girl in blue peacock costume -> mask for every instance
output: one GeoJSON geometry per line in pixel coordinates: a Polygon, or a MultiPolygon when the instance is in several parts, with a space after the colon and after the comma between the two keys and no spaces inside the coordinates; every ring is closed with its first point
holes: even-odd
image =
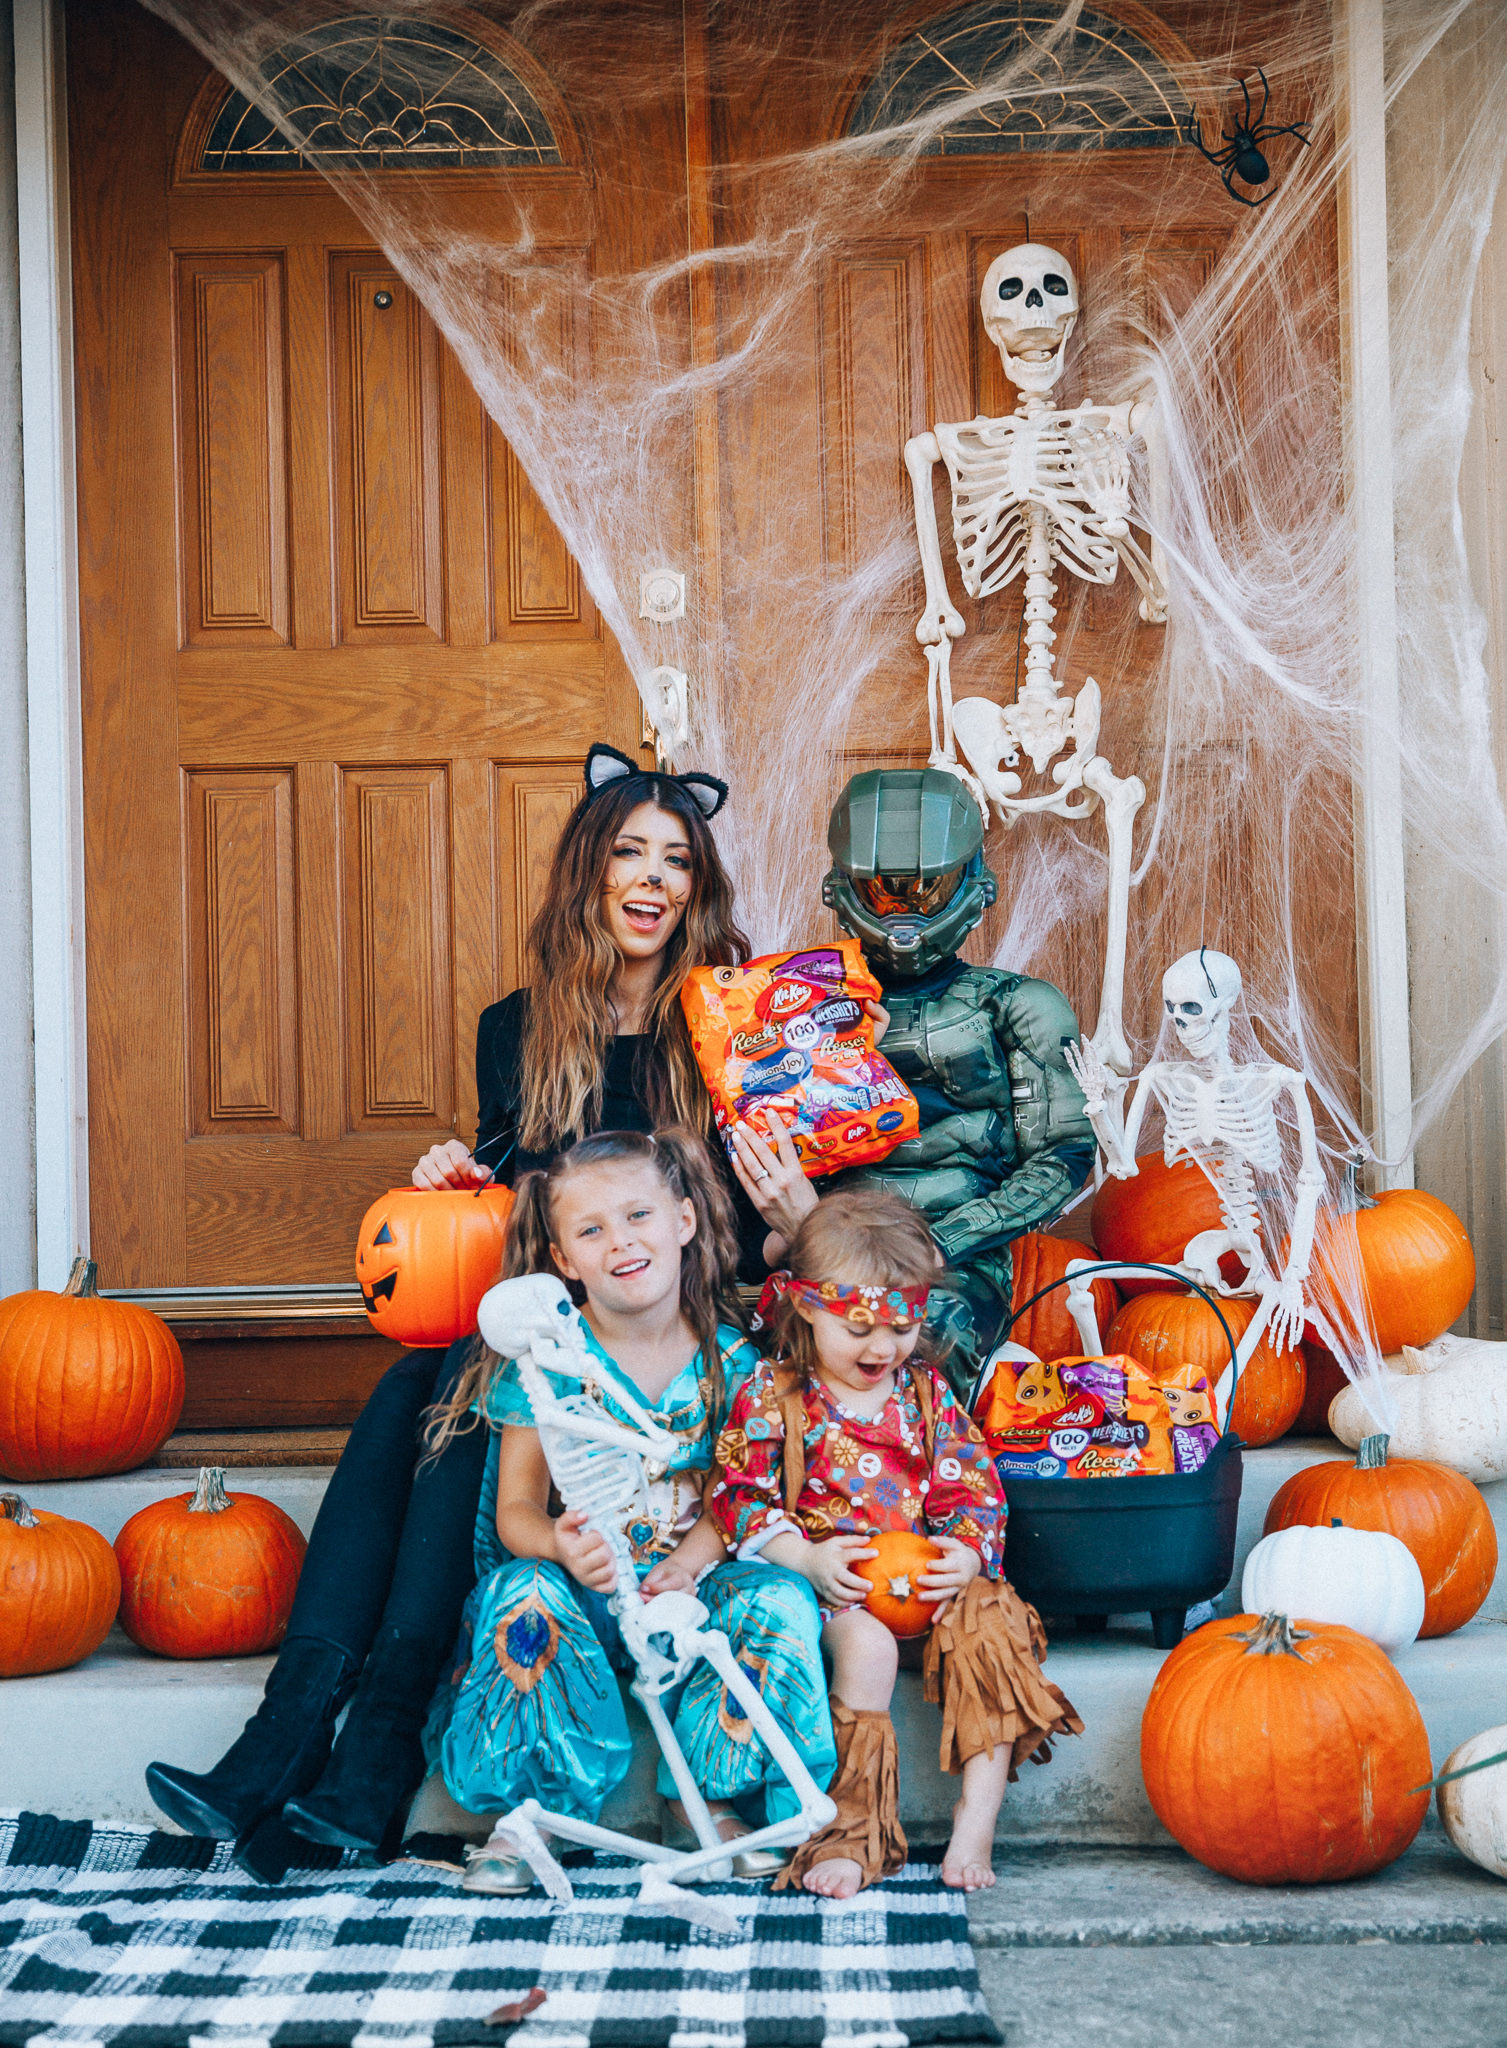
{"type": "MultiPolygon", "coordinates": [[[[680,1447],[623,1524],[643,1595],[694,1589],[822,1788],[836,1764],[819,1644],[821,1621],[812,1589],[795,1573],[732,1561],[701,1501],[716,1441],[736,1393],[759,1361],[751,1343],[725,1316],[739,1256],[730,1202],[700,1139],[681,1129],[656,1133],[606,1132],[583,1140],[520,1182],[509,1226],[505,1273],[559,1272],[577,1299],[596,1371],[585,1387],[610,1420],[632,1427],[613,1390],[622,1389],[679,1439],[680,1447]]],[[[478,1518],[478,1586],[469,1603],[460,1666],[431,1718],[429,1741],[452,1797],[473,1812],[505,1812],[531,1795],[546,1807],[593,1821],[628,1770],[633,1746],[618,1678],[634,1670],[607,1604],[615,1582],[610,1552],[579,1511],[552,1515],[550,1474],[515,1365],[483,1353],[437,1423],[441,1438],[480,1412],[496,1435],[478,1518]]],[[[800,1804],[709,1663],[701,1662],[668,1708],[688,1764],[725,1840],[796,1812],[800,1804]]],[[[468,1852],[467,1889],[524,1893],[534,1879],[509,1837],[496,1833],[483,1851],[468,1852]]],[[[739,1876],[770,1875],[788,1859],[768,1850],[732,1859],[739,1876]]],[[[658,1786],[670,1805],[666,1839],[690,1834],[663,1761],[658,1786]]],[[[551,1375],[559,1394],[579,1392],[576,1383],[551,1375]]]]}

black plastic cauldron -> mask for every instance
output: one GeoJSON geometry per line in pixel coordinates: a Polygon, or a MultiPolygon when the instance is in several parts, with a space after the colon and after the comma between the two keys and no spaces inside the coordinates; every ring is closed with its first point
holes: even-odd
{"type": "MultiPolygon", "coordinates": [[[[1117,1478],[1030,1478],[1012,1474],[1002,1481],[1008,1504],[1004,1572],[1019,1594],[1046,1615],[1074,1615],[1080,1632],[1103,1630],[1111,1614],[1150,1612],[1156,1646],[1168,1650],[1181,1640],[1188,1608],[1222,1592],[1232,1575],[1243,1470],[1241,1440],[1226,1431],[1197,1473],[1117,1478]]],[[[1157,1273],[1203,1297],[1220,1318],[1238,1374],[1235,1342],[1217,1301],[1174,1269],[1135,1262],[1137,1270],[1157,1273]]],[[[1123,1270],[1133,1262],[1104,1262],[1092,1270],[1123,1270]]],[[[1047,1287],[1020,1308],[1011,1324],[1053,1287],[1047,1287]]]]}
{"type": "Polygon", "coordinates": [[[1075,1615],[1080,1632],[1105,1628],[1110,1613],[1150,1612],[1156,1646],[1169,1650],[1181,1640],[1188,1606],[1216,1597],[1230,1581],[1243,1472],[1240,1441],[1226,1433],[1196,1473],[1118,1478],[1024,1478],[1013,1474],[1003,1481],[1009,1507],[1004,1572],[1020,1595],[1046,1615],[1075,1615]]]}

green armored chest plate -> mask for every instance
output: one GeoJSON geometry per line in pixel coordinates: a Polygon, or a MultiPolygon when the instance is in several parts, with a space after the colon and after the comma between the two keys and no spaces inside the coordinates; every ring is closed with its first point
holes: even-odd
{"type": "Polygon", "coordinates": [[[975,973],[964,972],[939,994],[912,995],[890,990],[885,996],[892,1020],[883,1045],[884,1053],[905,1080],[929,1083],[961,1108],[1006,1107],[1010,1098],[1010,1081],[1004,1051],[996,1038],[993,1019],[984,1004],[986,993],[975,973]]]}

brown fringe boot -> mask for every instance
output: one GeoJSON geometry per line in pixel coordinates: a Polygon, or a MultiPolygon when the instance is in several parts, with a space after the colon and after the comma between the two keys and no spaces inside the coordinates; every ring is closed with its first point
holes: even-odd
{"type": "Polygon", "coordinates": [[[898,1753],[894,1728],[888,1712],[850,1709],[834,1695],[830,1703],[838,1763],[828,1793],[837,1806],[837,1815],[826,1829],[800,1846],[775,1882],[775,1890],[799,1885],[815,1863],[845,1857],[860,1865],[862,1888],[900,1869],[907,1859],[907,1842],[898,1818],[898,1753]]]}
{"type": "Polygon", "coordinates": [[[958,1775],[969,1758],[1005,1745],[1011,1751],[1010,1783],[1027,1757],[1042,1765],[1052,1760],[1051,1737],[1083,1732],[1083,1722],[1060,1689],[1045,1679],[1039,1665],[1048,1643],[1040,1617],[1005,1581],[990,1581],[980,1576],[971,1581],[963,1595],[930,1630],[923,1663],[925,1697],[944,1708],[939,1761],[944,1772],[958,1775]]]}

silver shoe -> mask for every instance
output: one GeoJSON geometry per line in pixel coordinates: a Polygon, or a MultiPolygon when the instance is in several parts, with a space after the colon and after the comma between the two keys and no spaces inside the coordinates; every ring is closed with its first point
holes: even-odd
{"type": "MultiPolygon", "coordinates": [[[[726,1839],[725,1845],[729,1851],[732,1874],[739,1879],[760,1879],[773,1876],[791,1861],[791,1852],[769,1848],[740,1852],[733,1851],[739,1836],[726,1839]]],[[[661,1833],[662,1846],[678,1851],[694,1852],[702,1846],[690,1826],[678,1820],[666,1807],[663,1814],[661,1833]]]]}
{"type": "Polygon", "coordinates": [[[537,1881],[532,1869],[524,1857],[483,1846],[468,1846],[465,1851],[465,1873],[460,1884],[463,1891],[498,1896],[521,1896],[528,1893],[537,1881]]]}

